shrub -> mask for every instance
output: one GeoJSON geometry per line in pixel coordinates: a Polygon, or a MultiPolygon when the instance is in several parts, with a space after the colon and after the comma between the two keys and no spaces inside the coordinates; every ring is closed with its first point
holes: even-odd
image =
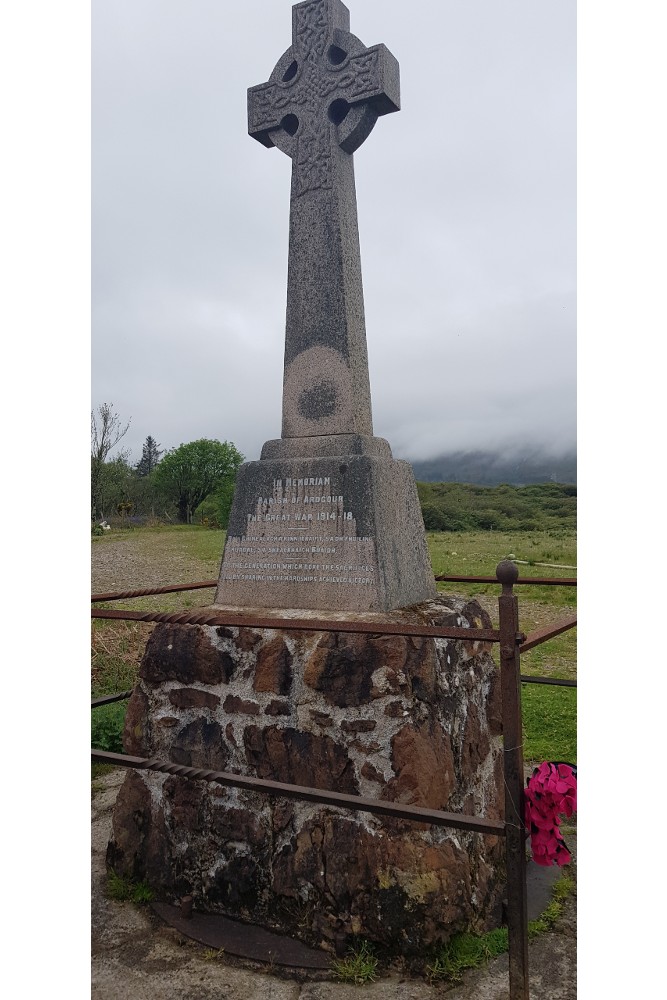
{"type": "Polygon", "coordinates": [[[122,739],[127,703],[123,702],[116,702],[92,709],[91,736],[91,745],[96,748],[111,753],[123,753],[122,739]]]}

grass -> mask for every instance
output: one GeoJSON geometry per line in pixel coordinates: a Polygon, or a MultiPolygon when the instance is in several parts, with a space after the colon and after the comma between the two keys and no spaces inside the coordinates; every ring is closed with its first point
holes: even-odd
{"type": "Polygon", "coordinates": [[[112,870],[107,874],[107,896],[111,899],[122,902],[129,901],[139,904],[144,904],[151,901],[154,894],[147,884],[143,882],[134,882],[118,875],[112,870]]]}
{"type": "MultiPolygon", "coordinates": [[[[528,562],[550,562],[567,565],[576,565],[576,532],[563,530],[519,532],[427,532],[427,541],[432,564],[435,575],[495,576],[496,565],[510,555],[528,562]]],[[[517,586],[516,590],[523,605],[524,601],[545,603],[550,606],[576,607],[576,587],[517,586]]],[[[576,577],[576,571],[543,566],[519,565],[519,578],[538,576],[547,578],[576,577]]],[[[494,584],[455,584],[440,582],[437,589],[450,593],[454,585],[458,591],[474,596],[480,594],[497,595],[498,587],[494,584]]]]}
{"type": "Polygon", "coordinates": [[[223,959],[226,957],[224,948],[216,949],[208,948],[203,951],[202,956],[205,960],[210,961],[218,961],[223,959]]]}
{"type": "MultiPolygon", "coordinates": [[[[522,656],[522,673],[528,675],[534,674],[555,679],[576,679],[576,629],[572,629],[530,650],[522,656]]],[[[534,627],[529,620],[525,620],[519,624],[524,631],[529,632],[534,627]]],[[[557,618],[565,617],[572,612],[565,612],[557,618]]],[[[520,610],[523,602],[520,601],[520,610]]]]}
{"type": "Polygon", "coordinates": [[[97,707],[91,710],[91,746],[103,751],[114,753],[123,753],[122,734],[124,726],[127,702],[123,701],[97,707]]]}
{"type": "Polygon", "coordinates": [[[524,736],[524,758],[527,763],[537,763],[547,760],[558,760],[575,764],[577,757],[576,724],[576,689],[568,688],[556,688],[544,685],[523,684],[522,689],[522,709],[524,736]]]}
{"type": "Polygon", "coordinates": [[[433,960],[426,967],[427,976],[431,982],[442,980],[453,982],[460,981],[465,970],[479,967],[491,959],[507,951],[508,947],[508,928],[501,927],[482,935],[475,935],[465,932],[455,935],[438,950],[433,960]]]}
{"type": "MultiPolygon", "coordinates": [[[[464,932],[455,935],[447,942],[436,950],[431,960],[426,967],[426,974],[431,982],[444,981],[454,983],[460,981],[464,971],[482,966],[492,958],[504,953],[508,950],[508,931],[505,926],[481,935],[464,932]]],[[[562,915],[565,901],[575,890],[574,879],[565,872],[553,887],[551,900],[539,918],[528,923],[528,937],[532,939],[552,929],[562,915]]]]}
{"type": "Polygon", "coordinates": [[[378,960],[374,954],[370,945],[367,941],[361,940],[357,946],[351,949],[345,958],[333,960],[331,967],[335,978],[341,982],[351,983],[357,985],[362,985],[376,980],[378,960]]]}
{"type": "Polygon", "coordinates": [[[572,877],[566,873],[556,882],[552,890],[552,897],[550,902],[538,919],[528,922],[528,938],[532,939],[552,929],[562,914],[565,901],[575,890],[575,883],[572,877]]]}
{"type": "MultiPolygon", "coordinates": [[[[147,576],[129,581],[121,589],[142,588],[157,580],[160,585],[217,578],[225,532],[194,526],[176,525],[115,529],[92,541],[93,546],[129,545],[137,565],[145,565],[147,576]]],[[[547,562],[576,565],[576,532],[569,529],[555,529],[547,531],[491,531],[427,532],[427,543],[435,574],[493,576],[497,563],[510,555],[528,562],[547,562]]],[[[576,690],[536,685],[522,685],[524,717],[524,756],[529,763],[556,759],[576,762],[576,690]]],[[[92,627],[92,697],[134,688],[143,651],[154,626],[146,623],[95,620],[92,627]]],[[[576,588],[517,586],[521,629],[527,633],[570,614],[576,606],[576,588]]],[[[555,678],[576,679],[576,630],[571,630],[528,652],[522,659],[522,673],[555,678]]],[[[200,590],[108,603],[108,607],[142,610],[184,610],[205,605],[213,599],[212,590],[200,590]]],[[[92,714],[94,740],[101,749],[120,751],[126,701],[95,709],[92,714]]],[[[479,597],[497,626],[497,584],[438,583],[438,591],[479,597]]],[[[520,576],[538,575],[547,577],[576,576],[575,571],[521,565],[520,576]]]]}
{"type": "MultiPolygon", "coordinates": [[[[94,620],[92,624],[92,650],[91,697],[95,698],[133,689],[136,683],[141,656],[153,626],[141,623],[106,620],[94,620]]],[[[93,708],[91,712],[91,745],[104,751],[122,753],[122,734],[127,706],[127,700],[93,708]]]]}

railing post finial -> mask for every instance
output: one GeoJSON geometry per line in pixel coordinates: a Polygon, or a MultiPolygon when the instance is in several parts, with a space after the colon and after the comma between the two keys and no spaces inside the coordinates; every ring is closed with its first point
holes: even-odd
{"type": "Polygon", "coordinates": [[[496,578],[502,585],[502,593],[511,595],[513,591],[513,586],[517,581],[519,577],[519,570],[515,563],[508,559],[500,562],[496,568],[496,578]]]}

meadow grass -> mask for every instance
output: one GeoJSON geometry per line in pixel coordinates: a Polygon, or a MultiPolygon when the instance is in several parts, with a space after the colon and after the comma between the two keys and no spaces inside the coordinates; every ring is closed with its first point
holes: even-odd
{"type": "MultiPolygon", "coordinates": [[[[529,564],[518,566],[520,579],[535,576],[547,578],[576,577],[576,571],[534,565],[543,562],[571,566],[576,564],[576,532],[563,530],[520,532],[427,532],[427,541],[432,564],[435,575],[495,576],[497,564],[511,555],[529,564]]],[[[525,600],[542,602],[552,606],[576,607],[576,587],[527,586],[519,585],[516,589],[521,602],[525,600]]],[[[498,594],[498,587],[494,584],[466,584],[438,582],[440,592],[451,592],[452,588],[471,596],[482,594],[498,594]]]]}
{"type": "MultiPolygon", "coordinates": [[[[511,555],[534,564],[519,567],[521,577],[540,575],[546,577],[575,576],[575,571],[533,565],[538,561],[576,565],[576,533],[570,530],[524,532],[428,532],[427,541],[434,574],[494,576],[497,563],[511,555]]],[[[120,542],[129,543],[139,565],[150,567],[151,579],[160,579],[162,585],[217,578],[225,532],[194,526],[179,525],[117,529],[93,539],[93,545],[108,546],[120,542]]],[[[524,754],[526,761],[561,760],[576,762],[576,690],[539,685],[522,685],[524,724],[524,754]]],[[[92,627],[92,697],[128,690],[134,686],[145,644],[154,626],[144,623],[95,620],[92,627]]],[[[550,621],[566,617],[576,605],[576,588],[517,586],[521,629],[527,633],[550,621]]],[[[557,678],[576,679],[576,629],[566,632],[522,656],[521,673],[557,678]]],[[[173,611],[205,606],[213,600],[214,590],[199,590],[114,602],[99,607],[173,611]]],[[[122,702],[93,710],[93,737],[103,749],[119,749],[126,704],[122,702]]],[[[480,598],[496,626],[498,585],[447,583],[438,583],[440,593],[459,593],[480,598]]],[[[147,578],[134,580],[131,586],[139,590],[147,585],[147,578]]]]}

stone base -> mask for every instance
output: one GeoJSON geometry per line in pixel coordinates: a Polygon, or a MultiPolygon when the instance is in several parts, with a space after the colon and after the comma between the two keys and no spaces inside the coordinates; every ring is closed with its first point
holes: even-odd
{"type": "MultiPolygon", "coordinates": [[[[127,713],[125,752],[191,765],[492,818],[502,815],[501,713],[499,683],[488,645],[481,642],[198,626],[158,625],[149,640],[127,713]]],[[[147,880],[168,902],[192,894],[196,909],[240,918],[333,950],[359,935],[411,955],[467,926],[481,930],[500,922],[502,844],[498,838],[419,825],[267,796],[152,772],[129,771],[117,802],[107,860],[119,874],[147,880]]],[[[442,597],[391,616],[391,620],[489,628],[489,618],[476,602],[442,597]]]]}
{"type": "MultiPolygon", "coordinates": [[[[239,470],[215,602],[225,606],[363,611],[385,611],[418,603],[436,595],[413,474],[409,464],[380,454],[390,447],[381,439],[345,435],[347,449],[356,443],[359,451],[342,455],[292,457],[292,450],[302,448],[304,438],[267,443],[269,452],[290,456],[244,464],[239,470]]],[[[330,438],[314,439],[313,449],[329,447],[330,438]]]]}
{"type": "Polygon", "coordinates": [[[392,459],[390,444],[384,438],[357,434],[337,434],[306,437],[273,439],[264,443],[259,460],[278,460],[320,457],[363,455],[392,459]]]}

